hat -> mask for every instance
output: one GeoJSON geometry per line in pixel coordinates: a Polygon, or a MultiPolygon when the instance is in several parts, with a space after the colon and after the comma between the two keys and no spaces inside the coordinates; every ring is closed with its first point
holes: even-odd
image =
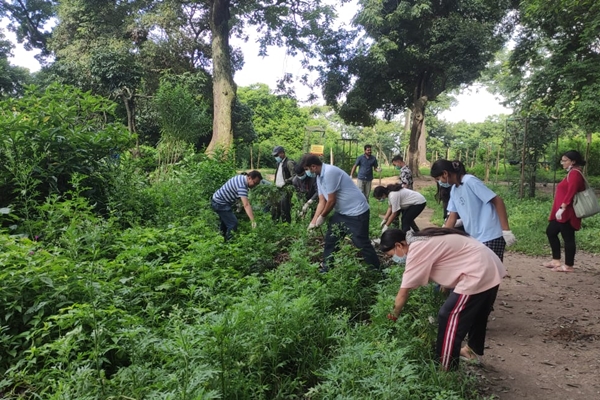
{"type": "Polygon", "coordinates": [[[275,146],[272,153],[273,156],[277,156],[279,153],[284,152],[285,152],[284,148],[281,146],[275,146]]]}

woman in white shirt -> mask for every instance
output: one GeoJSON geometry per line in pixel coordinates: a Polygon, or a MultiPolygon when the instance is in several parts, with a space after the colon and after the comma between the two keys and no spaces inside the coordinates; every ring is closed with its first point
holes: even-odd
{"type": "Polygon", "coordinates": [[[417,233],[419,229],[415,222],[415,220],[425,208],[426,204],[426,200],[423,195],[415,191],[403,187],[399,184],[389,185],[387,187],[379,186],[374,189],[374,196],[377,200],[388,199],[389,206],[387,211],[381,224],[382,228],[382,233],[386,231],[397,216],[402,210],[401,223],[401,230],[405,232],[412,230],[417,233]]]}

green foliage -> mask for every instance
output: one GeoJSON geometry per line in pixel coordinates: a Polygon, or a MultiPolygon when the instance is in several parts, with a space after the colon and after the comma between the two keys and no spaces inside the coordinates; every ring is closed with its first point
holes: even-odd
{"type": "Polygon", "coordinates": [[[198,142],[199,137],[207,135],[212,130],[212,117],[210,107],[210,103],[199,90],[206,85],[206,76],[185,74],[181,76],[166,76],[161,80],[161,84],[156,94],[155,100],[164,140],[173,141],[181,141],[194,144],[198,142]]]}
{"type": "Polygon", "coordinates": [[[112,102],[80,91],[74,88],[55,84],[43,91],[31,86],[22,98],[0,101],[0,149],[2,193],[1,205],[13,204],[17,215],[29,214],[27,210],[32,200],[41,201],[51,193],[63,194],[71,188],[69,181],[76,174],[83,176],[83,185],[90,188],[85,195],[100,202],[104,200],[105,178],[116,166],[119,154],[131,145],[131,138],[122,125],[111,121],[115,106],[112,102]]]}

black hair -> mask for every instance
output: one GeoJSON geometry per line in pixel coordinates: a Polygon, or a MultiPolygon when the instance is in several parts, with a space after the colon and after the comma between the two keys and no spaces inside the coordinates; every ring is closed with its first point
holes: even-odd
{"type": "Polygon", "coordinates": [[[580,166],[582,167],[586,165],[586,162],[580,152],[576,150],[569,150],[562,155],[570,160],[574,161],[576,166],[580,166]]]}
{"type": "MultiPolygon", "coordinates": [[[[380,249],[382,252],[386,252],[394,248],[396,243],[399,243],[406,240],[406,235],[401,229],[387,229],[382,235],[380,241],[380,249]]],[[[471,237],[466,232],[453,228],[433,227],[429,227],[414,233],[413,232],[413,237],[431,237],[455,234],[467,237],[471,237]]]]}
{"type": "Polygon", "coordinates": [[[367,148],[372,148],[372,146],[373,145],[368,144],[364,145],[364,150],[369,149],[367,148]]]}
{"type": "Polygon", "coordinates": [[[296,166],[294,168],[294,172],[297,176],[301,176],[305,174],[305,171],[302,165],[300,164],[296,164],[296,166]]]}
{"type": "Polygon", "coordinates": [[[385,195],[389,195],[390,192],[394,191],[398,191],[402,189],[403,188],[401,184],[391,184],[386,187],[382,186],[376,186],[373,192],[373,196],[377,199],[381,198],[385,195]]]}
{"type": "Polygon", "coordinates": [[[312,165],[314,165],[321,166],[323,163],[319,157],[315,155],[311,154],[305,154],[302,159],[300,164],[303,169],[312,165]]]}
{"type": "Polygon", "coordinates": [[[399,161],[403,162],[403,157],[401,155],[397,155],[392,158],[392,162],[399,161]]]}
{"type": "Polygon", "coordinates": [[[253,171],[248,172],[248,174],[247,174],[250,178],[254,180],[257,178],[260,180],[264,179],[263,178],[260,172],[255,170],[251,170],[253,171]]]}
{"type": "Polygon", "coordinates": [[[470,235],[463,231],[454,228],[436,227],[429,227],[421,230],[413,234],[414,237],[426,237],[443,236],[453,234],[458,234],[464,236],[469,237],[470,235]]]}
{"type": "Polygon", "coordinates": [[[406,235],[402,230],[398,229],[388,229],[382,234],[380,242],[380,249],[382,252],[386,252],[394,248],[396,243],[399,243],[406,240],[406,235]]]}
{"type": "Polygon", "coordinates": [[[457,160],[453,161],[443,159],[435,161],[431,168],[430,177],[436,178],[443,175],[444,170],[450,174],[455,174],[461,177],[467,173],[464,165],[462,162],[457,160]]]}

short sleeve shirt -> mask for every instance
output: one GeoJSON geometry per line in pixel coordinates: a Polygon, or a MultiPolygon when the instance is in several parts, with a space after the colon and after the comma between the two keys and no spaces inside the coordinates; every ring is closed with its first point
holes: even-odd
{"type": "Polygon", "coordinates": [[[423,195],[418,192],[408,189],[404,188],[397,191],[391,191],[388,196],[388,203],[392,208],[392,212],[396,212],[414,205],[426,203],[426,199],[423,195]]]}
{"type": "Polygon", "coordinates": [[[357,158],[354,165],[359,167],[357,178],[361,180],[372,181],[373,179],[373,168],[378,168],[378,163],[376,157],[372,155],[368,158],[363,154],[357,158]]]}
{"type": "Polygon", "coordinates": [[[448,212],[457,212],[462,220],[466,232],[481,243],[496,239],[502,236],[502,230],[498,214],[494,206],[490,201],[497,195],[491,190],[481,181],[473,175],[468,174],[462,177],[462,184],[459,186],[453,185],[450,195],[450,199],[447,208],[448,212]]]}
{"type": "Polygon", "coordinates": [[[458,294],[472,295],[481,293],[498,285],[506,274],[506,270],[502,263],[495,253],[487,247],[473,238],[466,236],[451,234],[426,238],[414,242],[410,244],[406,262],[406,267],[402,279],[401,288],[411,289],[426,285],[431,281],[435,282],[446,288],[451,288],[458,294]]]}
{"type": "Polygon", "coordinates": [[[335,166],[323,163],[320,174],[317,177],[317,187],[319,195],[323,195],[327,201],[329,193],[336,193],[336,202],[334,207],[335,211],[343,215],[352,216],[357,216],[362,214],[369,210],[369,206],[363,194],[354,183],[348,174],[339,168],[335,166]]]}
{"type": "Polygon", "coordinates": [[[248,197],[248,191],[249,189],[247,181],[247,176],[243,175],[238,175],[228,180],[220,189],[219,189],[214,193],[212,198],[216,203],[221,204],[228,204],[233,206],[239,198],[244,197],[248,197]]]}
{"type": "Polygon", "coordinates": [[[412,190],[413,188],[413,180],[412,171],[408,168],[409,167],[405,165],[401,168],[400,172],[400,176],[399,179],[401,183],[401,184],[405,185],[405,187],[412,190]]]}

